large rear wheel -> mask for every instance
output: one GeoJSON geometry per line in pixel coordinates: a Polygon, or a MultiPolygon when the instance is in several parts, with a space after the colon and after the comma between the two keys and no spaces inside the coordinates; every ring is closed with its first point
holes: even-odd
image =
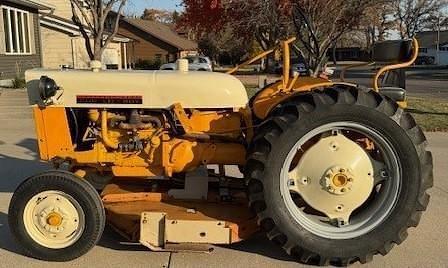
{"type": "Polygon", "coordinates": [[[89,251],[100,239],[105,226],[105,212],[100,198],[96,190],[87,182],[71,173],[62,171],[51,171],[29,178],[20,185],[14,194],[9,209],[9,226],[14,236],[27,255],[39,259],[49,261],[68,261],[80,257],[89,251]]]}
{"type": "Polygon", "coordinates": [[[326,265],[330,264],[345,265],[358,261],[364,263],[370,261],[375,253],[387,254],[394,245],[403,242],[407,235],[407,229],[417,225],[429,201],[427,191],[432,185],[432,154],[426,151],[426,141],[425,136],[412,117],[387,98],[367,89],[345,88],[331,88],[323,91],[304,94],[278,107],[258,131],[250,150],[246,172],[249,186],[250,206],[257,212],[260,224],[267,233],[268,237],[304,263],[326,265]]]}

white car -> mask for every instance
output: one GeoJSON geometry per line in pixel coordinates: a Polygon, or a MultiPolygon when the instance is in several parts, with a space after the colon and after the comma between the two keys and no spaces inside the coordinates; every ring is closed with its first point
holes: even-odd
{"type": "MultiPolygon", "coordinates": [[[[189,70],[192,71],[207,71],[212,72],[213,70],[212,64],[211,60],[207,57],[201,56],[190,56],[183,59],[187,59],[189,63],[189,70]]],[[[169,63],[167,64],[163,64],[160,68],[160,70],[174,70],[178,69],[176,63],[169,63]]]]}

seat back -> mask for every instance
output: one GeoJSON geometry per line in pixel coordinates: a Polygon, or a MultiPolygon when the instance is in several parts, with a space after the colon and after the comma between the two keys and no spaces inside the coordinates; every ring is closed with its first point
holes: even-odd
{"type": "Polygon", "coordinates": [[[393,63],[405,62],[411,59],[412,55],[412,40],[395,40],[391,41],[386,41],[375,44],[372,53],[372,61],[377,62],[395,62],[393,63]]]}
{"type": "Polygon", "coordinates": [[[386,72],[381,81],[381,87],[395,87],[399,88],[406,89],[406,70],[404,69],[395,69],[397,70],[393,70],[386,72]]]}

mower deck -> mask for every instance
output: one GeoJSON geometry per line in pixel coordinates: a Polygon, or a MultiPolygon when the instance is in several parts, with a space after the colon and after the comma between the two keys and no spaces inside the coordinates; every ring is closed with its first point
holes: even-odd
{"type": "Polygon", "coordinates": [[[209,251],[196,244],[232,244],[248,238],[259,230],[255,216],[248,208],[246,195],[240,191],[232,194],[232,201],[222,201],[217,191],[209,190],[207,200],[177,200],[170,196],[167,191],[145,192],[142,187],[114,183],[107,185],[102,194],[102,198],[106,212],[108,224],[120,234],[131,242],[139,242],[152,250],[159,251],[209,251]]]}

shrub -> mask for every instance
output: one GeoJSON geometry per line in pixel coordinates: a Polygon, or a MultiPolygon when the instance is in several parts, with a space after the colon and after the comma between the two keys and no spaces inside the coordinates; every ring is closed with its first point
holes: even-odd
{"type": "Polygon", "coordinates": [[[17,89],[20,88],[24,88],[26,87],[26,83],[25,78],[17,76],[13,79],[13,88],[17,89]]]}
{"type": "Polygon", "coordinates": [[[135,67],[135,69],[140,70],[158,70],[162,64],[160,60],[144,60],[140,59],[136,62],[135,67]]]}

